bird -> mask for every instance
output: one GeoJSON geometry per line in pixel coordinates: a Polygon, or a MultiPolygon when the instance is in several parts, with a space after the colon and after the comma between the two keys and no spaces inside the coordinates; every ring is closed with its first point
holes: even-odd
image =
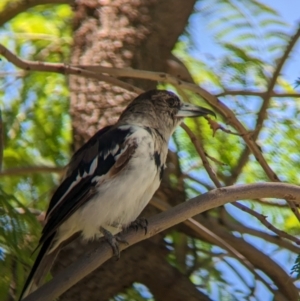
{"type": "Polygon", "coordinates": [[[115,124],[102,128],[81,147],[75,152],[70,161],[64,178],[52,196],[45,218],[45,222],[38,245],[40,249],[23,289],[19,300],[21,300],[39,287],[52,265],[61,248],[71,241],[73,237],[80,235],[85,240],[95,239],[104,236],[111,245],[114,253],[118,253],[116,235],[131,224],[142,227],[146,229],[147,223],[137,219],[160,185],[166,164],[169,140],[175,129],[185,117],[193,117],[204,116],[208,114],[215,115],[211,110],[188,103],[183,103],[176,94],[170,91],[154,89],[141,94],[132,101],[125,109],[115,124]]]}

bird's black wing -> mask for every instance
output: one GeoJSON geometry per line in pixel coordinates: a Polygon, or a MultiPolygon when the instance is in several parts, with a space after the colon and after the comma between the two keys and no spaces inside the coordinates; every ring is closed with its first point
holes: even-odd
{"type": "Polygon", "coordinates": [[[47,238],[43,244],[34,263],[23,287],[22,291],[20,295],[19,300],[21,300],[37,288],[40,282],[48,272],[57,254],[58,250],[57,248],[57,252],[52,252],[48,258],[46,254],[52,242],[55,235],[55,232],[47,238]],[[36,277],[37,273],[39,273],[41,277],[36,277]],[[35,281],[32,280],[35,278],[35,281]]]}
{"type": "Polygon", "coordinates": [[[52,196],[46,215],[46,223],[43,229],[40,241],[41,248],[21,293],[20,300],[33,291],[40,285],[50,268],[59,250],[59,246],[49,254],[48,251],[55,240],[56,232],[58,228],[71,214],[88,201],[95,191],[93,189],[98,182],[93,180],[97,177],[100,177],[107,174],[114,175],[127,163],[134,151],[134,144],[128,145],[124,145],[125,140],[132,134],[133,129],[129,127],[122,127],[118,128],[110,127],[106,127],[99,131],[73,155],[67,170],[66,177],[52,196]]]}
{"type": "Polygon", "coordinates": [[[130,127],[117,128],[109,127],[101,130],[97,133],[81,148],[75,153],[70,162],[66,177],[54,194],[51,200],[46,216],[46,224],[44,227],[40,243],[43,243],[71,214],[88,201],[91,197],[95,195],[96,191],[95,187],[98,183],[95,179],[113,172],[114,168],[118,156],[118,162],[122,161],[122,157],[126,157],[126,153],[133,151],[129,148],[124,148],[124,142],[133,133],[130,127]],[[127,149],[123,156],[124,149],[127,149]]]}
{"type": "Polygon", "coordinates": [[[113,127],[107,126],[100,130],[92,137],[81,147],[74,153],[67,167],[66,175],[64,180],[56,190],[51,199],[47,211],[46,218],[53,209],[60,201],[62,197],[70,187],[74,181],[74,176],[76,177],[79,171],[82,175],[86,170],[89,170],[89,166],[91,161],[98,155],[98,145],[99,139],[113,127]]]}

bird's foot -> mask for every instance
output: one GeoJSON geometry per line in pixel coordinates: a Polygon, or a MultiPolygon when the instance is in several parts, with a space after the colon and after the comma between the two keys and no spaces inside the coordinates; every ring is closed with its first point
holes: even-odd
{"type": "Polygon", "coordinates": [[[120,257],[119,243],[123,243],[128,245],[128,242],[119,235],[119,234],[114,236],[113,234],[104,228],[102,227],[100,227],[100,231],[103,235],[106,240],[111,247],[113,252],[113,254],[117,259],[117,261],[120,257]]]}
{"type": "Polygon", "coordinates": [[[145,232],[145,236],[147,233],[148,222],[146,218],[140,217],[135,220],[136,221],[131,222],[128,228],[132,228],[136,230],[136,231],[140,228],[144,230],[145,232]]]}

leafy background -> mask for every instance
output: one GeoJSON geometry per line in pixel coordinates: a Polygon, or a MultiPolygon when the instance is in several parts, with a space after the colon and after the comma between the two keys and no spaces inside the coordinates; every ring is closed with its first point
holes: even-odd
{"type": "MultiPolygon", "coordinates": [[[[31,253],[37,244],[43,212],[53,191],[60,181],[61,171],[70,158],[72,141],[71,120],[68,112],[69,102],[68,79],[63,75],[20,70],[4,59],[0,63],[0,96],[4,145],[3,162],[0,186],[0,269],[3,276],[0,280],[0,300],[7,300],[10,290],[19,292],[33,259],[31,253]]],[[[250,130],[257,129],[257,118],[264,100],[260,96],[247,95],[246,91],[264,91],[297,25],[282,17],[279,9],[263,1],[204,0],[198,1],[185,31],[172,52],[186,64],[196,83],[216,94],[229,90],[240,90],[246,92],[239,95],[226,95],[221,98],[235,113],[241,122],[250,130]]],[[[176,246],[183,239],[179,232],[165,238],[171,251],[169,261],[180,269],[189,269],[190,276],[195,285],[216,300],[266,300],[272,296],[266,287],[260,282],[240,263],[218,247],[193,239],[188,240],[189,249],[185,267],[180,266],[176,253],[176,246]]],[[[44,5],[29,9],[3,25],[0,30],[0,42],[23,59],[68,63],[72,41],[72,9],[67,5],[44,5]]],[[[300,164],[299,155],[299,109],[299,97],[271,97],[267,107],[267,118],[258,134],[258,142],[267,161],[283,182],[298,184],[300,164]]],[[[187,120],[188,125],[201,140],[207,153],[222,163],[210,162],[223,184],[260,182],[268,180],[261,167],[251,155],[235,179],[231,172],[241,164],[240,157],[245,148],[242,137],[219,131],[213,136],[207,120],[187,120]]],[[[274,234],[259,223],[254,217],[227,204],[224,209],[227,222],[236,227],[241,226],[243,230],[234,232],[268,255],[290,273],[297,257],[297,248],[286,248],[278,243],[271,243],[260,237],[259,233],[274,234]]],[[[182,180],[188,197],[196,196],[213,188],[213,184],[206,173],[192,143],[182,129],[177,129],[169,148],[178,152],[183,175],[181,179],[174,178],[174,185],[178,185],[182,180]]],[[[254,200],[243,203],[268,217],[268,221],[277,227],[296,236],[300,235],[298,222],[284,202],[254,200]]],[[[287,59],[288,68],[279,77],[274,90],[279,93],[296,93],[300,89],[296,87],[299,47],[287,59]]],[[[116,300],[152,300],[151,293],[142,285],[136,284],[124,294],[115,297],[116,300]]],[[[193,102],[205,105],[205,101],[188,92],[186,96],[193,102]]],[[[294,274],[296,285],[300,285],[297,279],[299,270],[296,263],[294,274]]],[[[4,9],[9,0],[0,3],[0,11],[4,9]]],[[[219,120],[226,127],[226,121],[219,116],[219,120]]]]}

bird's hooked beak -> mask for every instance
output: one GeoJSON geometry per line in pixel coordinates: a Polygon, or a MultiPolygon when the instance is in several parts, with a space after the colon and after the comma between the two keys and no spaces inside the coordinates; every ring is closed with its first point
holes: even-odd
{"type": "Polygon", "coordinates": [[[187,117],[193,117],[204,116],[208,114],[212,115],[216,117],[216,114],[212,111],[206,108],[200,107],[192,104],[182,103],[182,104],[178,112],[177,111],[176,117],[182,118],[187,117]]]}

